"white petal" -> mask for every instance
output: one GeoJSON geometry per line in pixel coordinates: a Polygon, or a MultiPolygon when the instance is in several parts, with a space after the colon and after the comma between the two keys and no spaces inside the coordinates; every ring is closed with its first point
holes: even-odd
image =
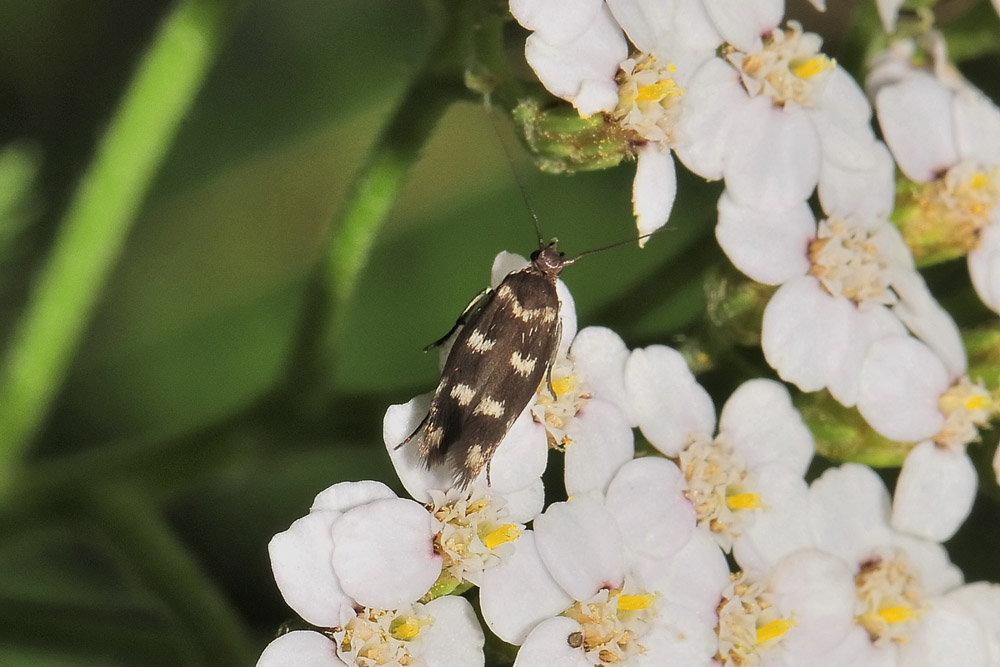
{"type": "Polygon", "coordinates": [[[938,598],[932,602],[931,608],[924,613],[919,626],[910,632],[906,642],[899,646],[899,664],[908,667],[938,667],[942,665],[961,665],[965,667],[987,667],[989,651],[984,633],[972,613],[955,600],[948,598],[938,598]]]}
{"type": "Polygon", "coordinates": [[[626,365],[625,383],[632,409],[632,421],[638,424],[644,436],[658,449],[669,456],[676,456],[686,443],[688,435],[694,433],[713,434],[715,422],[715,411],[711,397],[697,382],[680,353],[668,347],[655,345],[642,349],[633,350],[626,365]]]}
{"type": "Polygon", "coordinates": [[[541,479],[536,479],[533,483],[522,489],[502,494],[509,515],[507,520],[517,523],[526,523],[532,521],[542,510],[544,506],[544,486],[541,479]]]}
{"type": "Polygon", "coordinates": [[[331,557],[333,549],[332,525],[341,515],[335,512],[314,512],[296,521],[285,531],[277,534],[270,541],[268,548],[274,578],[286,603],[308,622],[318,626],[333,627],[340,623],[343,610],[352,608],[354,602],[343,590],[331,564],[331,557]]]}
{"type": "Polygon", "coordinates": [[[725,191],[719,201],[719,217],[715,235],[723,250],[737,268],[755,281],[770,285],[777,285],[807,273],[811,265],[807,255],[808,245],[814,238],[816,231],[816,222],[807,203],[803,200],[785,211],[761,211],[735,201],[725,191]]]}
{"type": "MultiPolygon", "coordinates": [[[[949,313],[942,308],[931,294],[921,276],[916,270],[912,270],[898,273],[892,280],[892,286],[900,299],[893,307],[893,312],[910,330],[913,334],[927,344],[939,357],[953,378],[964,374],[967,366],[967,358],[959,330],[949,313]]],[[[886,226],[896,234],[895,228],[886,226]]]]}
{"type": "Polygon", "coordinates": [[[437,528],[435,519],[418,503],[404,499],[383,499],[351,510],[343,514],[332,526],[333,544],[332,564],[344,591],[364,606],[386,609],[394,609],[414,602],[425,594],[441,573],[441,556],[434,552],[433,541],[437,528]]]}
{"type": "Polygon", "coordinates": [[[819,101],[817,105],[830,117],[838,119],[842,122],[868,128],[869,137],[871,136],[870,123],[872,115],[872,109],[868,99],[859,85],[847,71],[838,66],[828,72],[821,88],[819,101]]]}
{"type": "Polygon", "coordinates": [[[686,610],[679,610],[668,619],[660,618],[641,639],[644,651],[634,657],[636,667],[659,667],[667,665],[714,665],[712,658],[716,651],[717,639],[713,628],[714,622],[686,612],[686,610]]]}
{"type": "Polygon", "coordinates": [[[773,463],[761,466],[754,470],[754,492],[759,493],[764,507],[760,510],[755,510],[752,521],[734,541],[733,554],[742,569],[766,570],[783,557],[795,551],[812,546],[808,510],[808,486],[802,476],[779,464],[773,463]]]}
{"type": "Polygon", "coordinates": [[[814,125],[805,113],[775,108],[769,97],[759,96],[752,99],[733,122],[729,132],[731,144],[724,169],[726,184],[731,196],[736,200],[763,210],[784,210],[808,199],[818,183],[821,161],[820,141],[814,125]]]}
{"type": "Polygon", "coordinates": [[[991,100],[970,84],[958,91],[953,100],[956,139],[959,154],[963,159],[989,166],[1000,164],[1000,110],[991,100]]]}
{"type": "Polygon", "coordinates": [[[510,12],[520,24],[528,30],[537,31],[552,43],[563,43],[577,38],[584,33],[597,18],[601,10],[602,0],[510,0],[509,4],[510,12]]]}
{"type": "Polygon", "coordinates": [[[903,0],[876,0],[879,15],[885,30],[889,34],[893,33],[895,29],[899,10],[903,3],[903,0]]]}
{"type": "Polygon", "coordinates": [[[534,530],[539,554],[553,578],[575,600],[588,600],[603,588],[619,588],[624,580],[623,538],[613,517],[601,503],[590,497],[577,497],[565,502],[552,503],[534,522],[534,530]]]}
{"type": "Polygon", "coordinates": [[[931,437],[941,429],[945,421],[937,406],[941,395],[950,385],[951,379],[943,364],[930,348],[916,339],[906,336],[884,338],[872,344],[862,366],[858,404],[858,410],[869,424],[884,437],[903,442],[913,442],[931,437]]]}
{"type": "Polygon", "coordinates": [[[337,645],[325,636],[317,632],[302,630],[284,634],[268,644],[258,661],[256,667],[288,667],[293,665],[297,667],[343,667],[344,663],[337,655],[337,645]]]}
{"type": "Polygon", "coordinates": [[[900,168],[907,177],[918,182],[928,182],[952,166],[959,159],[952,131],[951,93],[931,75],[921,73],[899,83],[882,87],[876,95],[876,109],[883,134],[900,168]]]}
{"type": "Polygon", "coordinates": [[[877,166],[877,156],[875,148],[878,144],[871,128],[866,124],[857,124],[836,114],[833,110],[821,107],[805,111],[814,125],[821,145],[823,159],[846,168],[867,171],[877,166]]]}
{"type": "Polygon", "coordinates": [[[451,474],[444,465],[428,470],[418,456],[415,443],[402,444],[415,430],[427,414],[433,393],[427,393],[415,397],[405,404],[390,406],[387,410],[383,422],[383,437],[386,448],[397,475],[404,487],[411,497],[418,501],[427,503],[432,500],[427,490],[442,490],[450,488],[453,483],[451,474]]]}
{"type": "Polygon", "coordinates": [[[523,256],[505,251],[501,251],[495,258],[491,270],[491,276],[490,285],[492,289],[496,289],[503,280],[511,273],[525,268],[529,265],[529,261],[523,256]]]}
{"type": "Polygon", "coordinates": [[[432,624],[421,631],[421,656],[429,667],[481,667],[485,661],[483,650],[485,638],[474,610],[466,599],[456,596],[444,596],[427,603],[423,609],[433,618],[432,624]]]}
{"type": "Polygon", "coordinates": [[[703,620],[710,620],[713,626],[717,620],[717,610],[723,589],[730,581],[729,567],[723,553],[713,538],[704,531],[696,530],[683,548],[664,567],[663,560],[637,559],[638,568],[649,587],[659,592],[674,606],[684,609],[686,613],[703,620]]]}
{"type": "Polygon", "coordinates": [[[710,180],[717,180],[722,177],[725,158],[730,149],[729,133],[734,120],[749,103],[749,99],[734,68],[720,58],[712,58],[699,68],[691,78],[682,101],[682,110],[675,129],[674,151],[685,166],[696,174],[710,180]]]}
{"type": "Polygon", "coordinates": [[[959,568],[952,563],[945,547],[939,543],[897,532],[893,540],[895,548],[904,555],[907,564],[921,583],[925,595],[929,596],[940,595],[955,589],[964,583],[964,576],[959,568]]]}
{"type": "Polygon", "coordinates": [[[573,102],[584,92],[586,105],[580,111],[587,114],[603,111],[612,111],[618,103],[618,89],[614,78],[618,70],[619,64],[627,58],[627,44],[623,34],[603,6],[584,34],[568,42],[556,44],[549,41],[540,33],[533,33],[526,41],[525,58],[544,86],[554,95],[573,102]]]}
{"type": "Polygon", "coordinates": [[[545,620],[533,630],[519,650],[514,663],[515,667],[589,667],[593,664],[585,657],[584,651],[581,647],[574,648],[569,645],[568,638],[572,633],[581,631],[581,625],[574,620],[566,617],[556,617],[545,620]]]}
{"type": "Polygon", "coordinates": [[[618,405],[624,411],[627,404],[627,398],[624,383],[625,366],[630,353],[622,338],[612,330],[602,327],[587,327],[579,332],[573,340],[570,353],[576,371],[580,373],[589,388],[589,393],[618,405]]]}
{"type": "Polygon", "coordinates": [[[978,582],[961,587],[946,596],[951,600],[955,601],[975,616],[984,632],[989,652],[989,664],[994,665],[1000,664],[1000,585],[987,582],[978,582]]]}
{"type": "Polygon", "coordinates": [[[661,148],[658,144],[648,143],[639,150],[637,169],[633,185],[633,195],[634,213],[637,219],[638,232],[640,236],[652,233],[664,225],[668,220],[676,194],[677,187],[674,163],[669,148],[661,148]]]}
{"type": "Polygon", "coordinates": [[[977,475],[974,467],[965,451],[956,451],[939,447],[930,441],[923,441],[910,451],[902,467],[895,491],[892,518],[892,525],[898,530],[941,543],[951,538],[970,513],[975,497],[977,486],[977,475]]]}
{"type": "Polygon", "coordinates": [[[987,226],[981,231],[978,247],[972,250],[968,256],[968,265],[971,280],[977,293],[985,304],[996,312],[1000,314],[1000,225],[995,223],[987,226]]]}
{"type": "Polygon", "coordinates": [[[504,641],[514,644],[522,644],[532,628],[545,619],[558,614],[567,609],[574,601],[559,586],[548,572],[537,551],[534,532],[527,530],[515,543],[514,552],[500,563],[484,572],[480,595],[481,610],[485,621],[494,634],[504,641]]]}
{"type": "Polygon", "coordinates": [[[625,546],[650,558],[669,559],[686,545],[696,525],[695,508],[684,495],[686,484],[683,475],[674,463],[665,459],[648,457],[634,460],[621,467],[607,490],[605,505],[620,527],[625,546]]]}
{"type": "Polygon", "coordinates": [[[560,305],[559,310],[559,319],[561,336],[556,356],[566,356],[577,333],[578,323],[575,307],[575,302],[568,288],[562,280],[556,280],[556,290],[560,305]]]}
{"type": "Polygon", "coordinates": [[[667,3],[656,0],[608,0],[608,5],[616,19],[640,51],[651,53],[676,66],[680,84],[702,62],[715,55],[715,50],[722,40],[699,0],[679,0],[667,3]]]}
{"type": "Polygon", "coordinates": [[[843,639],[854,624],[854,607],[856,603],[856,593],[853,573],[841,559],[818,550],[808,549],[791,554],[774,567],[771,577],[771,588],[777,605],[786,615],[789,611],[797,624],[782,639],[782,647],[792,656],[806,656],[823,652],[833,647],[843,639]]]}
{"type": "Polygon", "coordinates": [[[534,484],[536,479],[544,472],[547,462],[548,446],[544,427],[534,421],[530,408],[532,400],[515,421],[510,430],[498,446],[487,468],[480,473],[478,480],[485,485],[488,475],[491,489],[502,494],[511,493],[534,484]]]}
{"type": "Polygon", "coordinates": [[[823,208],[828,214],[854,215],[863,220],[887,220],[893,209],[895,200],[895,164],[890,153],[882,142],[872,142],[873,165],[867,169],[857,169],[836,164],[828,160],[822,162],[818,186],[819,198],[823,208]]]}
{"type": "Polygon", "coordinates": [[[316,495],[310,511],[329,511],[344,512],[355,507],[380,499],[391,498],[397,498],[396,494],[383,483],[378,481],[367,480],[356,482],[343,482],[335,484],[316,495]]]}
{"type": "Polygon", "coordinates": [[[837,468],[830,468],[811,484],[809,495],[809,507],[812,535],[817,548],[839,556],[849,563],[859,565],[875,554],[877,548],[884,548],[892,543],[892,532],[888,525],[891,502],[887,491],[881,479],[871,468],[857,464],[844,464],[837,468]]]}
{"type": "Polygon", "coordinates": [[[597,398],[588,399],[568,426],[567,433],[571,443],[566,446],[565,461],[565,480],[566,492],[570,497],[593,492],[603,494],[616,471],[634,456],[634,436],[626,417],[618,406],[597,398]]]}
{"type": "Polygon", "coordinates": [[[760,47],[760,38],[778,25],[784,16],[784,0],[705,0],[706,9],[724,39],[742,51],[750,52],[760,47]]]}
{"type": "Polygon", "coordinates": [[[746,381],[733,393],[724,406],[719,420],[719,435],[736,450],[748,467],[755,467],[763,463],[778,463],[799,475],[804,475],[813,456],[814,442],[811,433],[792,403],[787,389],[777,382],[761,379],[746,381]]]}

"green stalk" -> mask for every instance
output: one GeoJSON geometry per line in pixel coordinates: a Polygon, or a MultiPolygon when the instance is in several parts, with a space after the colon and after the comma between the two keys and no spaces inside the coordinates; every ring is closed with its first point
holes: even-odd
{"type": "Polygon", "coordinates": [[[115,266],[132,223],[181,122],[190,107],[241,0],[180,0],[167,16],[143,58],[87,170],[77,188],[58,231],[51,253],[39,274],[0,371],[0,491],[10,486],[15,470],[41,424],[65,376],[110,270],[115,266]]]}
{"type": "Polygon", "coordinates": [[[178,540],[159,512],[139,490],[125,485],[107,485],[84,494],[86,504],[83,509],[91,514],[125,556],[140,578],[177,616],[189,633],[204,664],[220,667],[242,667],[252,664],[255,652],[239,616],[213,581],[211,576],[203,570],[183,543],[178,540]]]}

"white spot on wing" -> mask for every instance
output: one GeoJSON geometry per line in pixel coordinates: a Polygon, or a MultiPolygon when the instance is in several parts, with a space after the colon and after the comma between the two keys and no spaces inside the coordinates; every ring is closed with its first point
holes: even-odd
{"type": "Polygon", "coordinates": [[[527,377],[531,374],[535,367],[537,359],[530,357],[524,357],[517,351],[513,351],[510,361],[515,372],[522,376],[527,377]]]}
{"type": "Polygon", "coordinates": [[[496,341],[485,338],[484,334],[478,330],[474,330],[470,335],[466,343],[468,348],[474,352],[480,353],[484,353],[492,349],[495,345],[496,341]]]}
{"type": "Polygon", "coordinates": [[[496,418],[501,418],[504,414],[504,402],[496,400],[488,396],[484,396],[479,402],[473,412],[473,414],[482,414],[496,418]]]}
{"type": "Polygon", "coordinates": [[[459,383],[450,389],[450,397],[457,400],[457,401],[460,406],[466,406],[470,404],[476,393],[474,389],[470,386],[462,383],[459,383]]]}

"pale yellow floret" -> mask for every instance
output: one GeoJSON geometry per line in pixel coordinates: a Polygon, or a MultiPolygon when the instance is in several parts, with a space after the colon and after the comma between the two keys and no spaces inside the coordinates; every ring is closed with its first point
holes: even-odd
{"type": "Polygon", "coordinates": [[[518,539],[521,534],[520,528],[514,524],[505,524],[490,532],[482,539],[485,546],[491,550],[502,544],[512,542],[518,539]]]}
{"type": "Polygon", "coordinates": [[[756,637],[757,644],[760,644],[780,637],[797,624],[791,619],[785,619],[779,618],[763,625],[757,628],[756,637]]]}

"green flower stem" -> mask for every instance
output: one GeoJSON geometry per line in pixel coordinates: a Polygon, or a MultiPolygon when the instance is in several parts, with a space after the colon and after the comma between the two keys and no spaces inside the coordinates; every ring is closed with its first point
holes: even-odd
{"type": "Polygon", "coordinates": [[[10,486],[16,469],[61,384],[110,270],[116,263],[128,231],[181,122],[190,107],[241,0],[180,0],[165,20],[143,58],[99,146],[68,207],[46,264],[42,267],[27,306],[12,339],[0,377],[0,491],[10,486]]]}
{"type": "Polygon", "coordinates": [[[91,514],[126,557],[142,581],[175,613],[190,635],[206,665],[241,667],[252,664],[256,653],[238,615],[216,586],[211,576],[202,570],[193,556],[165,523],[160,513],[138,489],[123,485],[98,485],[83,496],[85,504],[81,509],[91,514]]]}
{"type": "Polygon", "coordinates": [[[320,404],[332,378],[344,315],[379,234],[436,124],[453,102],[471,95],[463,83],[466,57],[470,50],[476,2],[446,2],[445,23],[438,33],[423,67],[411,81],[356,177],[333,223],[326,253],[309,295],[305,318],[300,328],[301,336],[291,367],[289,382],[296,391],[320,386],[320,404]]]}

